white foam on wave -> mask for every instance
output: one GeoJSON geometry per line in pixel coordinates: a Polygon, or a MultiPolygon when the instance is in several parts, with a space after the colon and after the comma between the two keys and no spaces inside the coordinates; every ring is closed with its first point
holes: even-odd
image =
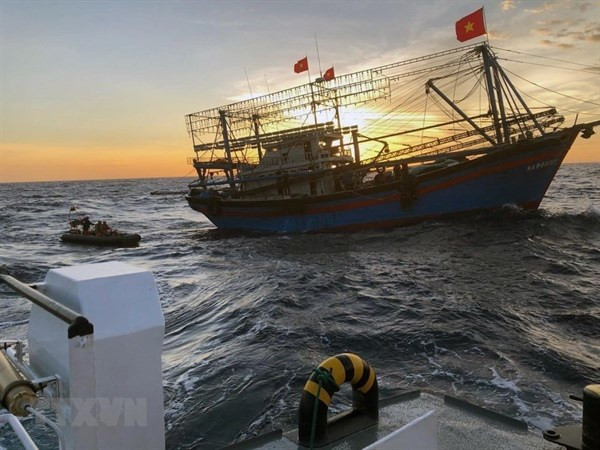
{"type": "Polygon", "coordinates": [[[537,416],[533,417],[530,417],[527,419],[527,423],[538,429],[542,430],[546,430],[554,428],[555,424],[553,419],[549,417],[544,417],[537,416]]]}
{"type": "Polygon", "coordinates": [[[263,318],[258,318],[257,322],[254,324],[250,330],[250,333],[255,334],[255,335],[266,329],[268,325],[267,321],[263,320],[263,318]]]}
{"type": "Polygon", "coordinates": [[[290,406],[286,400],[292,388],[292,384],[297,377],[297,373],[288,369],[284,369],[284,374],[285,384],[275,391],[270,398],[270,402],[267,403],[265,407],[261,412],[246,428],[242,433],[241,431],[236,439],[244,439],[255,435],[265,428],[266,425],[272,425],[284,412],[289,411],[290,406]]]}
{"type": "Polygon", "coordinates": [[[551,404],[538,405],[534,410],[535,414],[527,417],[527,422],[531,425],[542,430],[553,428],[558,423],[572,422],[577,423],[581,423],[582,413],[582,409],[580,405],[571,402],[560,393],[552,390],[542,384],[535,384],[534,387],[541,392],[541,396],[550,400],[551,404]]]}
{"type": "Polygon", "coordinates": [[[600,207],[597,207],[593,205],[589,205],[587,209],[586,210],[585,215],[587,215],[593,217],[600,218],[600,207]]]}
{"type": "Polygon", "coordinates": [[[505,210],[512,212],[520,213],[524,212],[523,208],[522,208],[516,204],[512,203],[508,203],[503,205],[502,204],[502,209],[505,210]]]}
{"type": "Polygon", "coordinates": [[[522,391],[517,385],[518,380],[509,380],[511,379],[501,377],[497,371],[495,367],[490,367],[491,372],[492,370],[493,377],[491,381],[491,384],[505,390],[508,390],[514,393],[518,393],[522,391]]]}
{"type": "Polygon", "coordinates": [[[180,375],[175,382],[177,386],[182,386],[187,394],[193,391],[195,386],[198,381],[200,381],[200,377],[191,375],[189,370],[180,375]]]}
{"type": "Polygon", "coordinates": [[[254,370],[251,369],[249,373],[245,375],[241,382],[240,382],[238,387],[235,389],[235,393],[239,395],[239,394],[243,392],[248,388],[253,385],[254,381],[254,370]]]}
{"type": "Polygon", "coordinates": [[[424,353],[421,353],[427,360],[429,364],[439,369],[442,369],[442,365],[435,361],[434,357],[431,356],[424,353]]]}
{"type": "MultiPolygon", "coordinates": [[[[520,381],[519,378],[512,380],[507,378],[503,378],[497,371],[495,367],[490,368],[493,375],[491,382],[494,386],[498,387],[510,393],[508,397],[518,412],[517,416],[526,421],[529,425],[541,430],[549,429],[554,427],[556,419],[561,415],[557,414],[555,409],[551,407],[545,407],[539,403],[532,406],[531,402],[527,402],[521,398],[523,391],[518,385],[520,381]]],[[[559,394],[550,392],[542,386],[537,386],[536,390],[540,389],[544,391],[544,397],[549,397],[553,403],[561,405],[561,410],[569,406],[559,394]]]]}
{"type": "Polygon", "coordinates": [[[181,417],[184,413],[185,409],[185,405],[183,401],[177,401],[171,403],[167,408],[166,406],[164,413],[168,420],[166,420],[166,429],[168,430],[172,429],[174,423],[173,419],[181,417]]]}

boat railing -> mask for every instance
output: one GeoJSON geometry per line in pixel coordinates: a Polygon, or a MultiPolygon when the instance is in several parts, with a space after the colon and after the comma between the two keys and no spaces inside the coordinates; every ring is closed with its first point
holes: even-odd
{"type": "MultiPolygon", "coordinates": [[[[34,450],[38,448],[22,425],[17,416],[30,414],[54,431],[58,438],[60,449],[64,448],[64,436],[58,425],[49,419],[41,412],[34,408],[36,399],[35,392],[39,393],[48,386],[53,386],[55,397],[61,397],[61,384],[59,375],[38,378],[23,361],[23,342],[15,340],[2,340],[0,344],[0,356],[4,374],[0,379],[0,391],[5,394],[1,406],[7,409],[9,413],[0,415],[0,424],[8,423],[26,450],[34,450]],[[31,397],[30,402],[23,403],[27,400],[12,402],[6,399],[19,397],[17,396],[31,397]],[[13,395],[12,391],[21,388],[25,391],[13,395]]],[[[61,304],[26,284],[9,275],[0,275],[0,280],[20,295],[68,325],[68,339],[92,335],[94,330],[92,323],[86,318],[75,311],[61,304]]]]}
{"type": "MultiPolygon", "coordinates": [[[[335,127],[332,122],[325,122],[314,125],[310,125],[286,130],[274,131],[260,134],[258,137],[254,135],[245,136],[230,140],[229,145],[232,151],[242,150],[248,146],[255,147],[259,141],[262,147],[286,145],[290,145],[290,142],[299,141],[307,137],[312,138],[315,134],[323,138],[333,133],[344,134],[350,134],[358,129],[357,125],[346,126],[339,128],[335,127]]],[[[194,152],[200,152],[218,150],[224,150],[225,146],[223,141],[212,142],[194,145],[194,152]]]]}
{"type": "Polygon", "coordinates": [[[33,441],[17,417],[12,414],[0,414],[0,426],[7,423],[11,427],[26,450],[37,450],[38,448],[33,441]]]}
{"type": "Polygon", "coordinates": [[[88,319],[78,313],[36,290],[30,286],[8,275],[0,275],[0,280],[4,281],[11,288],[33,303],[69,325],[68,330],[68,337],[70,339],[76,336],[86,336],[94,333],[93,324],[88,321],[88,319]]]}

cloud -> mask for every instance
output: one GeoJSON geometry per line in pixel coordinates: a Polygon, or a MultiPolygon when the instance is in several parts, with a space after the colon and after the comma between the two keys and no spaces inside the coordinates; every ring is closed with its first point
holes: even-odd
{"type": "Polygon", "coordinates": [[[580,23],[573,20],[567,19],[554,19],[552,20],[543,21],[539,21],[537,22],[541,25],[552,27],[561,26],[570,26],[580,23]]]}
{"type": "Polygon", "coordinates": [[[583,32],[575,31],[569,31],[565,29],[558,30],[560,31],[554,33],[553,36],[557,38],[573,38],[576,40],[585,39],[585,35],[583,32]]]}
{"type": "Polygon", "coordinates": [[[567,49],[575,48],[575,45],[567,43],[558,42],[547,39],[546,39],[539,41],[540,44],[545,46],[558,48],[567,49]]]}
{"type": "MultiPolygon", "coordinates": [[[[593,4],[593,2],[589,2],[578,0],[555,0],[553,1],[548,1],[537,7],[529,8],[523,10],[526,12],[532,14],[540,14],[546,12],[561,10],[565,10],[572,11],[576,10],[581,13],[588,11],[593,4]]],[[[514,0],[507,0],[512,1],[514,0]]]]}
{"type": "Polygon", "coordinates": [[[516,7],[516,0],[502,0],[501,5],[501,9],[504,11],[508,11],[511,9],[517,8],[516,7]]]}
{"type": "Polygon", "coordinates": [[[588,9],[591,5],[591,3],[583,2],[579,2],[581,3],[576,3],[576,7],[580,12],[584,12],[588,10],[588,9]]]}
{"type": "Polygon", "coordinates": [[[505,41],[510,39],[511,35],[507,33],[499,31],[494,30],[490,30],[489,32],[488,30],[488,38],[495,41],[505,41]]]}
{"type": "Polygon", "coordinates": [[[525,9],[524,11],[529,13],[532,14],[538,14],[546,12],[551,11],[557,8],[557,3],[545,2],[543,5],[537,8],[529,9],[525,9]]]}
{"type": "Polygon", "coordinates": [[[532,34],[549,37],[544,41],[544,45],[550,45],[554,47],[565,48],[573,48],[577,43],[594,42],[600,41],[600,24],[594,22],[590,22],[584,19],[578,20],[562,18],[564,19],[541,20],[536,23],[540,26],[531,30],[532,34]]]}
{"type": "Polygon", "coordinates": [[[531,31],[535,34],[544,35],[551,35],[552,33],[552,31],[548,28],[543,27],[545,28],[540,28],[534,29],[531,31]]]}

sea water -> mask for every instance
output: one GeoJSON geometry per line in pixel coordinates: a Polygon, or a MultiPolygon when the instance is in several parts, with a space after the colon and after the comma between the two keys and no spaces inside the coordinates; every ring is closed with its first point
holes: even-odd
{"type": "MultiPolygon", "coordinates": [[[[287,235],[220,232],[201,215],[189,209],[182,195],[151,196],[150,191],[184,191],[188,179],[152,179],[0,184],[0,271],[28,283],[42,281],[48,269],[69,265],[117,260],[152,270],[156,279],[166,320],[163,354],[167,447],[172,449],[215,448],[277,428],[294,428],[302,388],[312,369],[327,357],[343,352],[355,352],[371,364],[376,371],[382,397],[407,389],[426,388],[455,395],[523,420],[539,430],[581,418],[581,408],[567,397],[579,393],[586,384],[600,381],[600,164],[563,165],[538,211],[526,212],[509,205],[497,213],[479,215],[462,220],[433,221],[406,228],[348,234],[287,235]],[[95,220],[106,220],[114,228],[143,235],[138,248],[99,248],[63,243],[58,239],[65,229],[72,204],[95,220]]],[[[30,304],[0,284],[0,339],[26,338],[30,304]]],[[[29,425],[42,448],[54,448],[57,442],[50,431],[29,425]]],[[[0,429],[0,448],[21,448],[14,435],[6,426],[0,429]]],[[[349,388],[335,396],[331,412],[347,409],[349,388]]]]}

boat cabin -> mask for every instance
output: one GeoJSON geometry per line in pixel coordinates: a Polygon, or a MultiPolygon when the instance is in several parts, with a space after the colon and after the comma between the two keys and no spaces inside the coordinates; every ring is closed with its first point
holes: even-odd
{"type": "Polygon", "coordinates": [[[320,195],[335,192],[336,188],[336,174],[331,169],[341,168],[353,162],[353,158],[348,151],[342,147],[343,134],[330,128],[312,130],[301,134],[284,135],[279,139],[268,143],[263,146],[264,152],[257,165],[240,165],[239,170],[242,191],[246,193],[257,192],[261,197],[282,196],[295,197],[309,195],[320,195]]]}

